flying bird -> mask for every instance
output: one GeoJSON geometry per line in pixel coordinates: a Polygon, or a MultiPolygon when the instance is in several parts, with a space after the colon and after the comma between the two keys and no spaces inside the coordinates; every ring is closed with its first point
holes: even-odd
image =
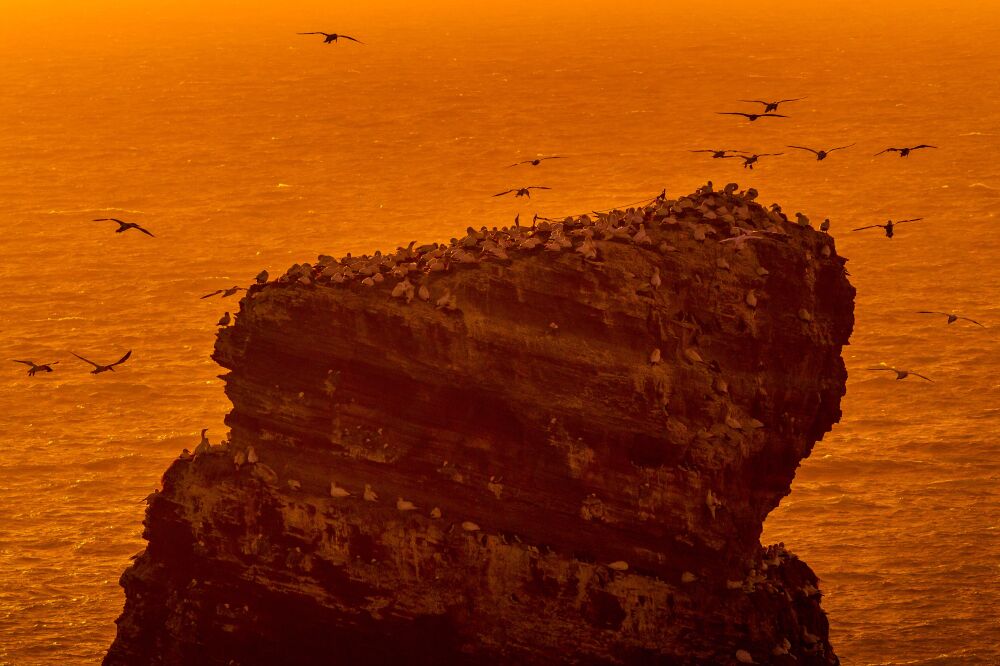
{"type": "Polygon", "coordinates": [[[743,99],[738,101],[753,103],[759,103],[765,106],[764,113],[769,113],[778,109],[779,105],[784,103],[806,99],[806,97],[801,98],[792,98],[775,101],[755,100],[747,100],[743,99]]]}
{"type": "Polygon", "coordinates": [[[745,154],[745,151],[726,149],[717,150],[709,149],[705,149],[701,150],[690,150],[687,152],[700,153],[712,153],[712,158],[715,159],[730,157],[727,153],[745,154]]]}
{"type": "Polygon", "coordinates": [[[30,366],[27,372],[28,376],[33,376],[38,372],[53,372],[52,366],[59,362],[55,362],[42,364],[37,364],[29,360],[14,360],[12,361],[30,366]]]}
{"type": "Polygon", "coordinates": [[[200,299],[208,298],[217,294],[221,294],[223,298],[228,297],[242,290],[245,291],[245,288],[238,286],[234,286],[226,289],[220,289],[200,297],[200,299]]]}
{"type": "Polygon", "coordinates": [[[152,233],[138,224],[130,222],[126,222],[116,218],[97,218],[92,221],[115,221],[119,226],[115,233],[122,233],[130,229],[135,229],[149,236],[154,237],[152,233]]]}
{"type": "Polygon", "coordinates": [[[874,228],[882,228],[885,232],[886,237],[891,239],[894,234],[894,230],[895,226],[903,223],[914,222],[925,218],[914,218],[912,219],[902,220],[895,222],[888,220],[886,224],[882,225],[882,224],[869,225],[859,228],[854,229],[851,231],[857,231],[874,228]]]}
{"type": "Polygon", "coordinates": [[[91,374],[97,374],[108,371],[114,371],[114,367],[123,363],[129,359],[132,352],[130,349],[122,358],[115,362],[107,365],[101,365],[87,359],[71,351],[73,355],[95,367],[91,372],[91,374]]]}
{"type": "Polygon", "coordinates": [[[363,45],[365,43],[353,37],[347,35],[332,33],[327,33],[319,31],[320,32],[302,32],[296,34],[303,35],[322,35],[325,37],[324,42],[325,44],[332,43],[336,43],[340,39],[345,39],[353,41],[363,45]]]}
{"type": "Polygon", "coordinates": [[[854,146],[855,144],[853,143],[849,145],[833,148],[826,150],[816,150],[807,147],[788,145],[787,147],[805,150],[813,153],[816,155],[816,159],[821,161],[827,157],[829,153],[854,146]]]}
{"type": "Polygon", "coordinates": [[[541,161],[552,159],[563,159],[563,156],[548,156],[550,157],[545,157],[522,161],[508,166],[507,168],[513,167],[524,164],[529,164],[533,166],[538,166],[541,161]]]}
{"type": "Polygon", "coordinates": [[[751,122],[755,121],[759,118],[766,117],[788,117],[784,115],[772,113],[766,113],[754,114],[738,112],[716,112],[717,114],[724,115],[738,115],[746,117],[751,122]]]}
{"type": "Polygon", "coordinates": [[[868,370],[877,371],[891,371],[896,373],[896,380],[901,380],[911,375],[918,377],[930,382],[934,382],[931,379],[919,373],[910,370],[900,369],[888,366],[878,367],[868,368],[868,370]]]}
{"type": "Polygon", "coordinates": [[[743,167],[744,168],[754,169],[754,164],[757,163],[760,157],[769,156],[776,156],[783,155],[783,153],[776,153],[772,154],[754,154],[749,156],[741,155],[725,156],[728,158],[738,158],[744,160],[743,167]]]}
{"type": "Polygon", "coordinates": [[[529,186],[520,188],[511,189],[491,196],[498,197],[511,193],[515,193],[515,197],[519,197],[526,196],[530,199],[530,189],[551,189],[550,187],[538,186],[529,186]]]}
{"type": "Polygon", "coordinates": [[[965,320],[985,328],[985,326],[979,322],[970,318],[951,313],[932,311],[919,311],[916,313],[925,314],[943,315],[947,317],[947,323],[951,324],[960,319],[965,320]]]}
{"type": "Polygon", "coordinates": [[[887,152],[898,152],[900,157],[907,157],[911,151],[924,148],[937,148],[937,146],[926,144],[922,144],[912,147],[897,148],[893,147],[888,148],[874,155],[877,156],[887,152]]]}

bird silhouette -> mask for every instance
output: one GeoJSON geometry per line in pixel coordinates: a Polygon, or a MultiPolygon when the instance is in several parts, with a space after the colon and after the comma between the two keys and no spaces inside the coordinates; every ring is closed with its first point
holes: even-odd
{"type": "Polygon", "coordinates": [[[113,371],[115,366],[122,364],[129,359],[132,352],[130,349],[125,355],[115,362],[107,365],[102,365],[89,360],[71,351],[73,355],[95,367],[91,372],[91,374],[97,374],[108,371],[113,371]]]}
{"type": "Polygon", "coordinates": [[[29,360],[14,360],[12,361],[30,366],[27,372],[28,376],[33,376],[39,372],[53,372],[52,366],[59,362],[55,362],[42,364],[37,364],[29,360]]]}
{"type": "Polygon", "coordinates": [[[234,286],[226,289],[220,289],[200,297],[200,299],[204,299],[208,298],[217,294],[221,294],[223,298],[228,297],[242,290],[245,291],[245,288],[238,286],[234,286]]]}
{"type": "Polygon", "coordinates": [[[907,157],[911,151],[924,148],[937,148],[937,146],[926,144],[921,144],[916,146],[900,148],[891,147],[874,154],[877,156],[887,152],[898,152],[900,157],[907,157]]]}
{"type": "Polygon", "coordinates": [[[743,99],[738,101],[753,103],[759,103],[764,105],[765,107],[764,113],[769,113],[778,109],[779,105],[784,103],[806,99],[806,97],[801,98],[793,98],[774,101],[756,100],[749,100],[743,99]]]}
{"type": "Polygon", "coordinates": [[[898,369],[894,367],[882,365],[883,366],[868,368],[868,370],[875,371],[889,371],[897,373],[896,380],[901,380],[911,375],[921,378],[929,382],[934,382],[931,379],[919,373],[910,370],[898,369]]]}
{"type": "Polygon", "coordinates": [[[816,159],[820,161],[826,158],[829,153],[851,147],[855,145],[853,142],[852,144],[844,146],[828,149],[830,150],[815,150],[811,148],[800,146],[788,145],[787,147],[805,150],[813,153],[816,155],[816,159]]]}
{"type": "Polygon", "coordinates": [[[526,187],[511,189],[491,196],[498,197],[511,193],[514,193],[515,197],[519,197],[526,196],[530,199],[530,189],[551,189],[550,187],[540,186],[529,186],[526,187]]]}
{"type": "Polygon", "coordinates": [[[765,113],[755,114],[739,112],[716,112],[717,114],[724,115],[738,115],[746,117],[751,122],[755,121],[760,118],[767,117],[788,117],[784,115],[772,113],[765,113]]]}
{"type": "Polygon", "coordinates": [[[700,150],[690,150],[687,152],[700,153],[712,153],[712,158],[715,159],[730,157],[727,153],[745,154],[745,151],[726,149],[715,150],[711,149],[704,149],[700,150]]]}
{"type": "Polygon", "coordinates": [[[266,269],[260,272],[255,278],[256,284],[264,284],[267,282],[269,275],[266,269]]]}
{"type": "Polygon", "coordinates": [[[895,226],[900,224],[922,220],[924,218],[914,218],[912,219],[902,220],[895,222],[888,220],[886,224],[882,225],[882,224],[869,225],[859,228],[854,229],[851,231],[857,231],[874,228],[882,228],[885,232],[886,237],[891,239],[894,235],[894,230],[895,226]]]}
{"type": "Polygon", "coordinates": [[[365,43],[353,37],[346,35],[334,33],[327,33],[318,31],[316,32],[301,32],[296,34],[303,35],[322,35],[325,37],[324,44],[335,43],[340,39],[345,39],[353,41],[363,45],[365,43]]]}
{"type": "Polygon", "coordinates": [[[985,328],[985,326],[979,322],[970,318],[951,313],[935,311],[917,311],[917,313],[926,314],[943,315],[947,317],[947,324],[951,324],[960,319],[965,320],[985,328]]]}
{"type": "Polygon", "coordinates": [[[755,154],[747,156],[745,155],[740,155],[724,156],[727,158],[736,158],[744,160],[743,167],[753,170],[755,165],[758,161],[760,157],[769,156],[776,156],[783,155],[783,153],[776,153],[772,154],[755,154]]]}
{"type": "Polygon", "coordinates": [[[229,325],[231,321],[231,316],[229,312],[225,312],[225,313],[220,319],[216,325],[220,327],[225,327],[229,325]]]}
{"type": "Polygon", "coordinates": [[[152,233],[138,224],[130,222],[126,222],[116,218],[97,218],[92,221],[115,221],[119,226],[115,233],[122,233],[130,229],[135,229],[149,236],[154,237],[152,233]]]}
{"type": "Polygon", "coordinates": [[[538,166],[541,161],[553,159],[563,159],[563,156],[548,156],[550,157],[545,157],[522,161],[508,166],[507,168],[513,167],[524,164],[529,164],[533,166],[538,166]]]}

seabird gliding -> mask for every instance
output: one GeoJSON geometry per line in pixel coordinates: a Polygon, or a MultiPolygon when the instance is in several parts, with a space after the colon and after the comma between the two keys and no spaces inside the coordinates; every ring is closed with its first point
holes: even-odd
{"type": "Polygon", "coordinates": [[[965,320],[985,328],[985,326],[979,322],[970,318],[951,313],[935,311],[917,311],[921,314],[928,314],[943,315],[947,317],[947,323],[951,324],[960,319],[965,320]]]}
{"type": "Polygon", "coordinates": [[[907,157],[911,151],[923,148],[937,148],[937,146],[926,144],[921,144],[916,146],[900,148],[891,147],[874,154],[877,156],[887,152],[898,152],[900,157],[907,157]]]}
{"type": "Polygon", "coordinates": [[[14,360],[12,361],[30,366],[27,372],[28,376],[33,376],[38,372],[53,372],[52,365],[58,364],[58,361],[44,364],[37,364],[29,360],[14,360]]]}
{"type": "Polygon", "coordinates": [[[220,289],[200,297],[202,299],[208,298],[217,294],[221,294],[223,298],[233,295],[239,291],[246,289],[239,286],[235,286],[225,289],[220,289]]]}
{"type": "Polygon", "coordinates": [[[126,222],[116,218],[97,218],[92,221],[115,221],[120,227],[114,232],[121,233],[131,229],[135,229],[149,236],[154,237],[152,233],[138,224],[130,222],[126,222]]]}
{"type": "Polygon", "coordinates": [[[852,144],[844,146],[828,149],[830,150],[815,150],[811,148],[800,146],[788,145],[787,147],[805,150],[814,153],[818,161],[825,159],[831,152],[851,147],[855,145],[853,142],[852,144]]]}
{"type": "Polygon", "coordinates": [[[129,359],[132,352],[130,349],[125,355],[115,362],[107,365],[98,364],[83,357],[74,352],[70,352],[78,358],[94,366],[94,368],[91,372],[91,374],[98,374],[107,371],[114,371],[114,367],[123,363],[129,359]]]}
{"type": "Polygon", "coordinates": [[[521,197],[525,196],[530,198],[530,189],[551,189],[550,187],[540,186],[530,186],[526,187],[510,189],[491,196],[496,197],[505,195],[513,192],[515,197],[521,197]]]}
{"type": "Polygon", "coordinates": [[[557,159],[563,159],[563,156],[550,156],[548,157],[543,157],[530,160],[525,160],[508,166],[508,168],[513,167],[524,164],[529,164],[533,166],[538,166],[542,160],[557,159]]]}
{"type": "Polygon", "coordinates": [[[756,100],[748,100],[742,99],[738,101],[753,103],[759,103],[765,105],[764,113],[769,113],[778,109],[779,105],[784,103],[806,99],[806,97],[801,98],[793,98],[774,101],[756,100]]]}
{"type": "Polygon", "coordinates": [[[318,32],[302,32],[296,34],[303,35],[322,35],[325,37],[324,44],[335,43],[340,39],[345,39],[354,41],[360,44],[365,44],[357,39],[347,35],[317,31],[318,32]]]}
{"type": "Polygon", "coordinates": [[[868,368],[868,370],[877,371],[891,371],[896,373],[896,380],[901,380],[911,375],[918,377],[930,382],[934,381],[923,375],[909,370],[899,369],[887,366],[878,367],[868,368]]]}
{"type": "Polygon", "coordinates": [[[886,237],[891,239],[894,235],[894,227],[899,224],[918,221],[924,218],[914,218],[912,219],[902,220],[895,222],[888,220],[886,224],[882,225],[882,224],[869,225],[859,228],[854,229],[851,231],[858,231],[877,227],[882,228],[885,232],[886,237]]]}
{"type": "Polygon", "coordinates": [[[763,117],[788,117],[784,115],[772,113],[765,113],[755,114],[739,112],[716,112],[717,114],[724,115],[738,115],[746,117],[751,122],[763,117]]]}

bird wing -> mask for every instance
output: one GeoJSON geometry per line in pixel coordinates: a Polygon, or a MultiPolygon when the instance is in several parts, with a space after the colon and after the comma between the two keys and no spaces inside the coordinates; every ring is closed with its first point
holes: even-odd
{"type": "Polygon", "coordinates": [[[550,187],[542,186],[529,186],[525,188],[523,189],[551,189],[550,187]]]}
{"type": "Polygon", "coordinates": [[[867,370],[876,371],[890,371],[897,372],[895,368],[889,367],[870,367],[872,368],[867,368],[867,370]]]}
{"type": "Polygon", "coordinates": [[[208,298],[217,294],[218,294],[222,293],[222,289],[213,292],[200,297],[200,299],[203,299],[208,298]]]}
{"type": "Polygon", "coordinates": [[[919,377],[925,380],[933,383],[933,380],[921,374],[911,371],[909,371],[909,374],[914,376],[919,377]]]}
{"type": "Polygon", "coordinates": [[[880,228],[884,228],[884,225],[876,224],[874,225],[870,225],[854,229],[851,230],[853,231],[857,231],[862,230],[879,227],[880,228]]]}
{"type": "Polygon", "coordinates": [[[34,367],[36,367],[36,364],[31,361],[21,360],[16,360],[16,359],[12,361],[15,362],[27,365],[34,367]]]}
{"type": "Polygon", "coordinates": [[[805,97],[801,97],[803,98],[793,98],[780,100],[776,102],[775,103],[775,104],[779,104],[787,102],[795,101],[799,101],[807,98],[805,97]]]}
{"type": "Polygon", "coordinates": [[[852,144],[834,148],[832,148],[826,151],[827,153],[832,152],[836,150],[839,150],[848,148],[852,147],[857,144],[853,143],[852,144]]]}
{"type": "Polygon", "coordinates": [[[762,104],[766,106],[769,105],[769,102],[762,100],[753,100],[741,99],[737,101],[752,103],[758,103],[762,104]]]}
{"type": "Polygon", "coordinates": [[[916,218],[904,220],[901,220],[894,223],[896,225],[904,223],[918,221],[924,219],[924,218],[920,217],[922,218],[916,218]]]}
{"type": "Polygon", "coordinates": [[[688,152],[698,153],[707,152],[713,153],[718,152],[729,152],[727,151],[717,151],[708,149],[704,149],[702,150],[689,150],[688,152]]]}
{"type": "Polygon", "coordinates": [[[529,163],[532,161],[530,160],[526,160],[508,166],[507,168],[514,167],[522,164],[529,163]]]}
{"type": "Polygon", "coordinates": [[[121,224],[125,224],[122,220],[115,218],[99,218],[92,220],[95,221],[114,221],[117,223],[121,224]]]}
{"type": "Polygon", "coordinates": [[[83,357],[73,352],[70,353],[72,354],[78,358],[92,365],[96,368],[100,366],[92,361],[83,357]]]}
{"type": "Polygon", "coordinates": [[[156,237],[151,232],[137,224],[136,225],[135,223],[134,228],[151,237],[156,237]]]}
{"type": "Polygon", "coordinates": [[[354,41],[360,44],[364,44],[364,43],[357,39],[346,35],[341,34],[337,36],[340,38],[347,39],[353,41],[354,41]]]}
{"type": "Polygon", "coordinates": [[[326,36],[329,36],[329,34],[324,32],[300,32],[299,35],[311,35],[318,34],[326,36]]]}
{"type": "Polygon", "coordinates": [[[939,315],[950,316],[948,313],[936,311],[917,311],[917,313],[926,314],[935,314],[939,315]]]}
{"type": "Polygon", "coordinates": [[[790,145],[786,146],[788,147],[805,150],[811,152],[818,155],[818,151],[815,150],[807,147],[799,146],[790,145]]]}
{"type": "Polygon", "coordinates": [[[758,154],[757,157],[770,156],[779,156],[784,154],[782,153],[778,153],[768,154],[764,153],[766,154],[758,154]]]}
{"type": "Polygon", "coordinates": [[[748,118],[752,115],[750,114],[738,112],[716,112],[717,114],[724,115],[740,115],[748,118]]]}
{"type": "Polygon", "coordinates": [[[967,317],[961,316],[957,318],[972,322],[973,323],[985,328],[985,325],[984,325],[977,321],[967,317]]]}
{"type": "Polygon", "coordinates": [[[781,114],[771,113],[767,113],[765,114],[761,114],[760,117],[787,117],[787,115],[781,114]]]}
{"type": "Polygon", "coordinates": [[[885,149],[875,154],[875,156],[877,156],[883,153],[892,151],[899,152],[900,150],[901,149],[889,147],[891,148],[889,148],[885,149]]]}
{"type": "Polygon", "coordinates": [[[511,189],[491,196],[495,197],[502,196],[512,192],[514,192],[517,190],[511,189]]]}
{"type": "Polygon", "coordinates": [[[920,145],[910,148],[910,150],[914,150],[922,148],[937,148],[937,146],[935,146],[927,144],[920,144],[920,145]]]}
{"type": "Polygon", "coordinates": [[[132,350],[128,350],[123,357],[114,363],[110,364],[109,368],[123,363],[131,357],[132,350]]]}

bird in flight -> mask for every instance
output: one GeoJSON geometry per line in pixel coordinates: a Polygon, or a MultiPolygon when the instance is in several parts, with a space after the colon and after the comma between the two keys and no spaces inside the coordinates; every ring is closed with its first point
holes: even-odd
{"type": "Polygon", "coordinates": [[[30,366],[27,372],[28,376],[33,376],[38,372],[53,372],[53,368],[50,366],[57,364],[58,362],[47,363],[43,364],[37,364],[29,360],[13,360],[16,362],[30,366]]]}
{"type": "Polygon", "coordinates": [[[764,113],[756,114],[737,112],[716,112],[717,114],[724,115],[738,115],[746,117],[751,122],[755,121],[759,118],[766,117],[788,117],[784,115],[773,113],[764,113]]]}
{"type": "Polygon", "coordinates": [[[859,228],[854,229],[851,231],[857,231],[874,228],[882,228],[885,232],[886,237],[891,239],[894,234],[894,230],[895,226],[903,223],[914,222],[925,218],[914,218],[912,219],[902,220],[895,222],[888,220],[886,224],[882,225],[882,224],[869,225],[859,228]]]}
{"type": "Polygon", "coordinates": [[[783,153],[776,153],[772,154],[754,154],[749,156],[741,155],[724,156],[728,158],[738,158],[744,160],[743,167],[744,168],[754,169],[754,164],[757,163],[760,157],[769,156],[776,156],[783,155],[783,153]]]}
{"type": "Polygon", "coordinates": [[[804,98],[792,98],[775,101],[755,100],[739,100],[739,101],[751,103],[759,103],[764,105],[765,107],[764,113],[769,113],[778,109],[779,105],[787,102],[798,101],[807,98],[803,97],[804,98]]]}
{"type": "Polygon", "coordinates": [[[985,326],[979,322],[970,318],[951,313],[932,311],[917,311],[921,314],[926,314],[943,315],[947,317],[947,323],[951,324],[960,319],[965,320],[985,328],[985,326]]]}
{"type": "Polygon", "coordinates": [[[828,149],[830,150],[816,150],[807,147],[788,145],[787,147],[805,150],[813,153],[816,155],[816,159],[821,161],[827,157],[829,153],[838,150],[849,148],[855,145],[853,142],[852,144],[844,146],[828,149]]]}
{"type": "Polygon", "coordinates": [[[700,153],[712,153],[712,158],[714,159],[732,157],[726,153],[746,154],[744,151],[725,149],[719,150],[707,149],[701,150],[691,150],[687,152],[700,153]]]}
{"type": "Polygon", "coordinates": [[[357,39],[347,35],[332,33],[327,33],[319,31],[320,32],[302,32],[296,34],[303,35],[322,35],[325,37],[324,42],[325,44],[332,43],[336,43],[340,39],[345,39],[354,41],[360,44],[365,44],[357,39]]]}
{"type": "Polygon", "coordinates": [[[508,168],[513,167],[524,164],[529,164],[533,166],[538,166],[541,161],[552,159],[563,159],[563,156],[548,156],[550,157],[545,157],[522,161],[508,166],[508,168]]]}
{"type": "Polygon", "coordinates": [[[126,231],[129,229],[135,229],[149,236],[154,237],[152,233],[138,224],[130,222],[125,222],[116,218],[99,218],[92,221],[115,221],[119,226],[115,233],[121,233],[126,231]]]}
{"type": "Polygon", "coordinates": [[[937,146],[926,144],[922,144],[912,147],[897,148],[893,147],[888,148],[875,154],[875,156],[888,152],[898,152],[900,157],[907,157],[911,151],[924,148],[937,148],[937,146]]]}
{"type": "Polygon", "coordinates": [[[202,299],[208,298],[217,294],[222,294],[222,298],[224,298],[233,295],[239,291],[244,290],[245,292],[245,288],[238,286],[234,286],[226,289],[220,289],[200,297],[202,299]]]}
{"type": "Polygon", "coordinates": [[[91,372],[91,374],[98,374],[107,371],[114,371],[114,367],[123,363],[129,359],[132,352],[130,349],[122,358],[115,362],[107,365],[101,365],[87,359],[71,351],[73,355],[95,367],[91,372]]]}
{"type": "Polygon", "coordinates": [[[525,196],[530,198],[530,189],[551,189],[550,187],[540,186],[529,186],[526,187],[511,189],[491,196],[498,197],[511,193],[514,193],[515,197],[520,197],[525,196]]]}
{"type": "Polygon", "coordinates": [[[868,368],[868,370],[877,371],[889,371],[897,373],[896,380],[901,380],[911,375],[918,377],[930,382],[934,382],[931,379],[919,373],[914,372],[910,370],[900,369],[884,365],[879,367],[868,368]]]}

